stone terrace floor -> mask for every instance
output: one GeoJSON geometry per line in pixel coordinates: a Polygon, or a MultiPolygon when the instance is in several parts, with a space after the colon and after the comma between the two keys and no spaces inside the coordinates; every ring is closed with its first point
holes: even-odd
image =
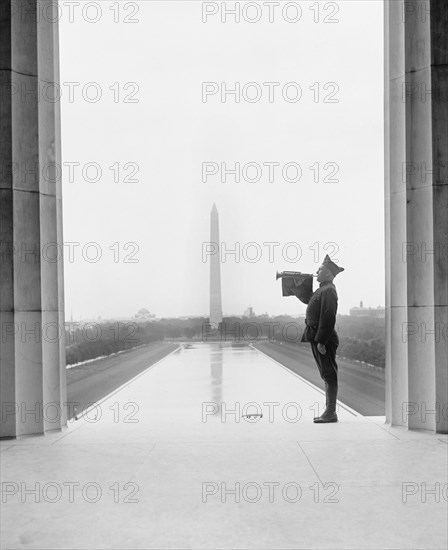
{"type": "Polygon", "coordinates": [[[447,436],[387,427],[381,417],[364,417],[340,403],[338,424],[313,425],[312,418],[324,404],[323,392],[251,347],[234,347],[229,344],[210,343],[177,350],[115,392],[65,430],[1,443],[2,498],[2,548],[54,549],[102,548],[181,549],[445,549],[447,545],[447,436]],[[252,413],[264,414],[260,417],[242,417],[252,413]]]}

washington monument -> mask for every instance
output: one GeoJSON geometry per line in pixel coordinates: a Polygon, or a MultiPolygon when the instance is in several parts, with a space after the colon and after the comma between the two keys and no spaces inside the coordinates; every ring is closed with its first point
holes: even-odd
{"type": "Polygon", "coordinates": [[[220,266],[220,251],[219,228],[219,218],[217,209],[214,203],[211,212],[210,242],[213,244],[216,243],[217,248],[217,252],[211,255],[210,270],[210,324],[213,328],[217,328],[222,321],[221,287],[220,266]]]}

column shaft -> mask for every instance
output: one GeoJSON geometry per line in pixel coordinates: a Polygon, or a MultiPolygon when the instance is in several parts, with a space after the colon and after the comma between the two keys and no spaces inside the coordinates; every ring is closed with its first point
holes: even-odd
{"type": "Polygon", "coordinates": [[[62,222],[59,100],[52,95],[59,84],[57,16],[55,3],[48,0],[13,2],[9,0],[0,4],[0,118],[2,141],[0,145],[0,193],[1,279],[0,308],[2,337],[0,354],[2,411],[0,424],[2,437],[12,437],[60,428],[66,424],[65,353],[64,313],[63,308],[62,222]]]}
{"type": "Polygon", "coordinates": [[[385,3],[386,62],[386,90],[385,150],[386,156],[386,246],[387,266],[386,277],[387,295],[386,406],[387,420],[393,424],[445,433],[448,429],[448,351],[447,347],[448,333],[447,285],[448,275],[448,185],[448,3],[441,0],[403,2],[392,0],[385,3]]]}

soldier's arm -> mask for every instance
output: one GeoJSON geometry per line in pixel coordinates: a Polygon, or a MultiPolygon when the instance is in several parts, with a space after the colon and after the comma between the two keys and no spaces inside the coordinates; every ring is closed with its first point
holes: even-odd
{"type": "Polygon", "coordinates": [[[309,303],[311,296],[311,294],[305,294],[301,295],[301,293],[296,292],[295,294],[296,298],[300,300],[302,303],[307,304],[309,303]]]}
{"type": "Polygon", "coordinates": [[[338,300],[336,290],[332,287],[328,287],[321,293],[321,306],[319,322],[317,333],[315,338],[315,342],[325,345],[327,344],[334,329],[336,321],[336,316],[338,300]]]}
{"type": "Polygon", "coordinates": [[[295,295],[303,304],[308,304],[310,300],[313,293],[312,287],[313,285],[313,278],[311,274],[305,278],[294,290],[295,295]]]}

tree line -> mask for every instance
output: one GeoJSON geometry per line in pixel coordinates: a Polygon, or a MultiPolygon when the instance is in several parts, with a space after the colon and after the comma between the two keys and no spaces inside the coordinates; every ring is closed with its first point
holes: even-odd
{"type": "MultiPolygon", "coordinates": [[[[267,315],[262,315],[249,318],[233,317],[225,317],[222,324],[218,327],[211,326],[206,317],[201,317],[185,319],[165,318],[141,322],[125,321],[107,321],[86,323],[66,330],[66,363],[70,365],[163,340],[196,341],[221,341],[254,343],[259,340],[269,340],[277,342],[286,342],[300,346],[309,345],[300,342],[304,327],[304,319],[284,315],[272,317],[267,315]]],[[[340,341],[338,354],[350,360],[360,361],[379,367],[385,367],[385,319],[351,317],[338,314],[336,326],[340,341]]]]}

